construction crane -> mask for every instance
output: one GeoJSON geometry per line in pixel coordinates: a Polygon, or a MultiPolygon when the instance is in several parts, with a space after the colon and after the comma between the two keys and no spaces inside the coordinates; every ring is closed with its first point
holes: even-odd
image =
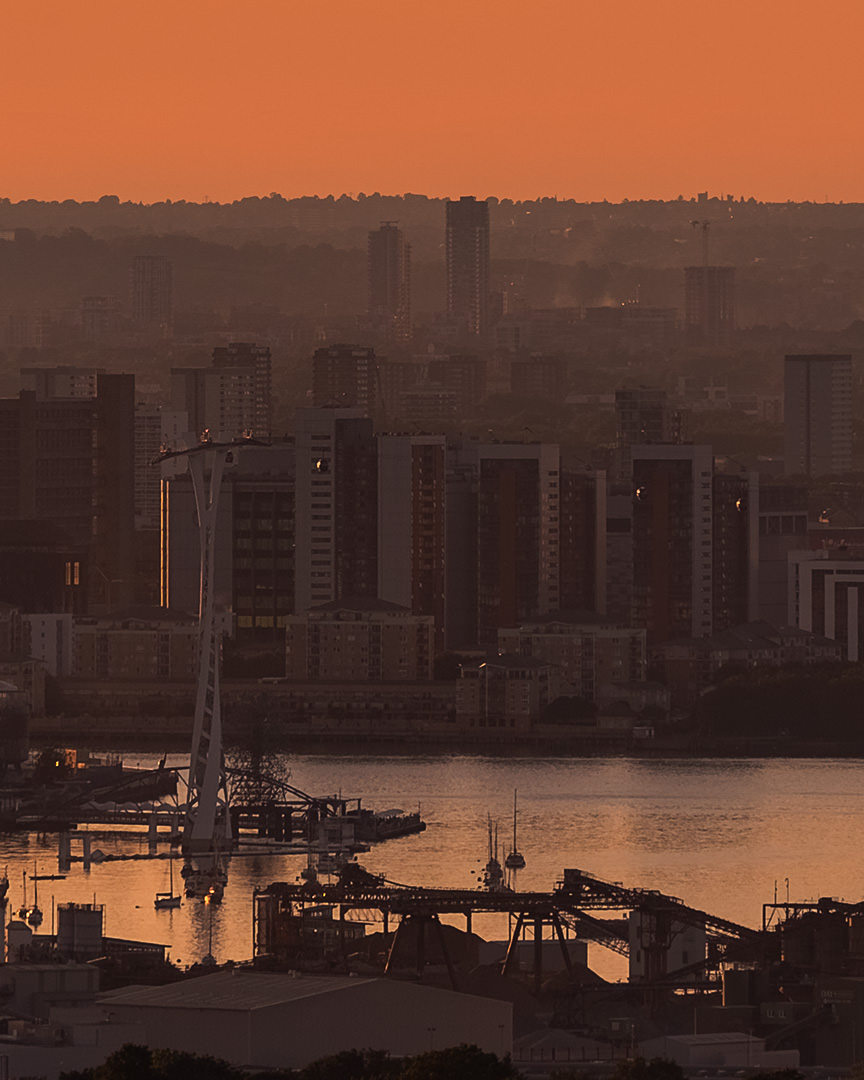
{"type": "Polygon", "coordinates": [[[694,229],[701,228],[702,234],[702,266],[706,268],[709,264],[709,230],[711,222],[707,220],[700,221],[698,220],[691,220],[690,224],[694,229]]]}

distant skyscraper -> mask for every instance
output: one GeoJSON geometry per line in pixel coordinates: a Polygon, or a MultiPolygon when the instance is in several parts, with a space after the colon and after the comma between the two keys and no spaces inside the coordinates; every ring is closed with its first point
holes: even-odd
{"type": "Polygon", "coordinates": [[[664,389],[639,386],[619,389],[615,391],[616,447],[610,458],[610,479],[613,484],[630,485],[632,463],[631,447],[658,444],[680,444],[686,441],[684,437],[685,416],[680,410],[672,408],[664,389]]]}
{"type": "Polygon", "coordinates": [[[703,265],[685,267],[685,305],[686,339],[688,344],[715,348],[728,346],[731,342],[734,329],[734,278],[735,272],[733,267],[703,265]]]}
{"type": "Polygon", "coordinates": [[[402,232],[394,222],[384,222],[379,229],[368,234],[369,313],[376,321],[383,323],[387,340],[395,344],[406,343],[411,337],[410,245],[404,242],[402,232]]]}
{"type": "Polygon", "coordinates": [[[314,352],[312,378],[312,403],[315,408],[360,408],[367,416],[376,410],[379,401],[377,361],[374,349],[355,345],[338,344],[318,349],[314,352]]]}
{"type": "Polygon", "coordinates": [[[529,359],[512,361],[510,365],[510,375],[511,393],[522,397],[545,398],[560,401],[566,397],[568,386],[568,369],[567,362],[563,357],[532,355],[529,359]]]}
{"type": "Polygon", "coordinates": [[[190,431],[199,433],[207,427],[213,434],[229,438],[238,436],[247,431],[260,438],[268,438],[271,430],[271,355],[269,347],[243,342],[215,348],[211,367],[177,368],[171,370],[171,405],[173,411],[187,413],[190,431]]]}
{"type": "Polygon", "coordinates": [[[455,395],[455,405],[458,418],[476,415],[477,410],[487,393],[487,378],[486,361],[475,355],[454,355],[444,356],[432,355],[427,358],[427,374],[428,384],[442,387],[455,395]]]}
{"type": "Polygon", "coordinates": [[[670,407],[665,389],[642,387],[620,388],[615,391],[616,443],[617,448],[626,448],[630,446],[660,443],[681,443],[681,415],[670,407]]]}
{"type": "Polygon", "coordinates": [[[169,337],[173,320],[173,271],[171,261],[165,255],[137,255],[132,261],[132,319],[139,329],[155,336],[169,337]]]}
{"type": "Polygon", "coordinates": [[[212,356],[213,371],[218,371],[223,380],[230,378],[235,379],[237,400],[235,406],[239,423],[246,420],[241,430],[251,431],[253,435],[265,438],[271,434],[271,400],[272,360],[269,346],[246,342],[234,342],[226,346],[214,348],[212,356]]]}
{"type": "Polygon", "coordinates": [[[82,299],[81,313],[82,331],[85,341],[97,344],[103,343],[116,333],[119,325],[119,308],[117,302],[113,297],[99,296],[89,296],[82,299]]]}
{"type": "Polygon", "coordinates": [[[472,196],[463,196],[457,201],[448,201],[446,205],[446,239],[447,307],[448,315],[461,323],[470,335],[484,335],[488,329],[488,317],[490,282],[489,209],[487,201],[478,201],[472,196]]]}
{"type": "Polygon", "coordinates": [[[784,360],[784,408],[785,426],[784,453],[786,474],[817,476],[847,472],[851,469],[852,437],[852,363],[850,355],[789,355],[784,360]]]}

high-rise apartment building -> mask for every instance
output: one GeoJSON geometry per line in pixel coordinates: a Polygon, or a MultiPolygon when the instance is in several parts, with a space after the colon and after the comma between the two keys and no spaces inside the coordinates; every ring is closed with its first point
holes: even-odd
{"type": "MultiPolygon", "coordinates": [[[[559,609],[561,598],[561,568],[560,455],[558,445],[510,443],[479,444],[469,440],[448,447],[446,507],[446,643],[448,650],[496,644],[498,628],[519,626],[525,619],[559,609]]],[[[579,571],[573,564],[570,582],[576,590],[579,571]]]]}
{"type": "Polygon", "coordinates": [[[377,446],[371,419],[364,416],[362,409],[312,409],[297,409],[295,427],[296,469],[296,517],[295,610],[299,613],[317,605],[339,599],[374,598],[378,592],[378,487],[377,446]]]}
{"type": "Polygon", "coordinates": [[[22,389],[34,391],[37,401],[45,401],[55,399],[91,399],[96,397],[98,376],[105,373],[105,368],[68,366],[40,367],[20,368],[20,382],[22,389]]]}
{"type": "Polygon", "coordinates": [[[445,482],[446,448],[444,435],[379,435],[378,440],[378,594],[381,599],[401,605],[416,615],[434,616],[439,651],[443,651],[445,622],[445,591],[446,499],[445,482]]]}
{"type": "Polygon", "coordinates": [[[487,393],[487,380],[486,361],[478,356],[454,354],[445,356],[431,355],[427,361],[427,386],[438,387],[453,394],[457,418],[473,417],[487,393]]]}
{"type": "Polygon", "coordinates": [[[808,546],[808,492],[806,486],[786,483],[759,483],[759,618],[779,627],[788,624],[787,597],[789,577],[789,552],[805,550],[808,546]]]}
{"type": "MultiPolygon", "coordinates": [[[[73,548],[89,554],[89,604],[118,607],[131,602],[134,565],[134,375],[97,373],[95,393],[69,396],[42,396],[34,390],[23,390],[18,398],[0,402],[0,428],[3,432],[3,465],[0,469],[0,514],[5,518],[53,523],[73,548]]],[[[73,390],[77,384],[63,380],[61,389],[73,390]]],[[[39,385],[44,390],[58,387],[49,381],[39,385]]]]}
{"type": "Polygon", "coordinates": [[[139,255],[134,257],[132,265],[132,317],[137,329],[154,337],[170,337],[173,321],[173,267],[166,255],[139,255]]]}
{"type": "MultiPolygon", "coordinates": [[[[294,448],[286,445],[246,446],[237,453],[235,464],[223,474],[215,534],[214,573],[215,600],[219,609],[232,611],[237,637],[273,638],[283,634],[286,618],[294,610],[294,448]]],[[[200,548],[194,495],[188,473],[177,473],[176,464],[163,468],[161,601],[164,606],[191,613],[198,610],[200,582],[200,548]]]]}
{"type": "Polygon", "coordinates": [[[689,345],[715,348],[722,348],[731,344],[735,326],[734,305],[734,267],[704,265],[685,267],[685,318],[686,340],[689,345]]]}
{"type": "Polygon", "coordinates": [[[280,634],[294,608],[294,556],[295,534],[294,507],[294,453],[291,447],[275,446],[271,447],[250,447],[241,452],[233,486],[231,543],[233,556],[232,603],[238,636],[275,637],[280,634]]]}
{"type": "Polygon", "coordinates": [[[759,610],[759,473],[742,471],[723,472],[715,468],[713,483],[713,625],[715,633],[756,620],[759,610]]]}
{"type": "Polygon", "coordinates": [[[560,609],[566,611],[584,611],[606,613],[606,564],[607,484],[605,472],[570,466],[566,467],[562,464],[560,483],[560,609]]]}
{"type": "Polygon", "coordinates": [[[81,317],[82,335],[85,341],[96,344],[103,344],[109,341],[117,333],[120,323],[120,315],[119,306],[115,298],[108,296],[90,296],[82,298],[81,309],[81,317]]]}
{"type": "Polygon", "coordinates": [[[647,629],[649,645],[675,638],[703,637],[756,617],[755,601],[758,576],[758,483],[755,474],[716,474],[710,445],[654,445],[632,447],[632,625],[647,629]]]}
{"type": "MultiPolygon", "coordinates": [[[[134,503],[135,529],[159,529],[160,483],[159,471],[153,463],[162,445],[175,443],[179,437],[189,430],[185,413],[169,412],[156,405],[138,402],[134,406],[134,503]]],[[[66,402],[89,401],[91,406],[96,406],[100,382],[104,389],[112,384],[103,368],[82,368],[69,366],[21,368],[20,374],[23,387],[34,392],[37,402],[66,402]]],[[[128,398],[124,398],[121,416],[128,421],[128,398]]],[[[126,388],[135,384],[128,382],[133,376],[126,376],[126,388]]]]}
{"type": "Polygon", "coordinates": [[[568,366],[565,358],[535,355],[526,360],[513,360],[510,365],[510,383],[511,393],[520,397],[543,398],[560,401],[566,397],[568,389],[568,366]]]}
{"type": "Polygon", "coordinates": [[[851,470],[852,440],[852,361],[850,355],[788,355],[784,364],[784,465],[786,475],[819,476],[847,472],[851,470]]]}
{"type": "Polygon", "coordinates": [[[640,386],[616,389],[615,394],[616,446],[610,458],[610,480],[615,484],[630,485],[632,460],[630,450],[631,446],[657,444],[678,444],[684,441],[685,414],[679,409],[673,409],[664,389],[640,386]]]}
{"type": "Polygon", "coordinates": [[[411,306],[410,245],[405,242],[401,231],[395,222],[383,222],[378,230],[370,231],[368,241],[369,312],[375,323],[382,326],[386,340],[397,345],[406,344],[411,339],[411,306]]]}
{"type": "Polygon", "coordinates": [[[189,430],[188,418],[184,412],[173,412],[154,404],[138,402],[135,407],[134,428],[135,530],[158,530],[160,525],[161,482],[160,469],[154,464],[162,446],[177,446],[180,440],[189,430]]]}
{"type": "Polygon", "coordinates": [[[90,559],[90,612],[118,610],[134,601],[135,553],[134,514],[135,496],[134,447],[135,375],[111,373],[98,375],[95,403],[95,427],[92,453],[94,461],[91,507],[92,531],[90,559]]]}
{"type": "Polygon", "coordinates": [[[672,637],[702,637],[713,633],[713,454],[710,446],[633,446],[632,451],[633,540],[633,577],[632,624],[647,629],[650,644],[665,641],[672,637]]]}
{"type": "Polygon", "coordinates": [[[379,404],[378,366],[374,349],[362,346],[337,344],[317,349],[314,354],[312,368],[312,403],[314,408],[333,409],[359,409],[367,416],[375,412],[379,404]]]}
{"type": "Polygon", "coordinates": [[[190,431],[200,434],[205,428],[218,437],[235,438],[247,431],[260,438],[269,438],[271,431],[271,355],[269,347],[243,342],[214,348],[211,367],[176,368],[171,370],[171,406],[173,411],[187,413],[190,431]]]}
{"type": "MultiPolygon", "coordinates": [[[[73,543],[62,528],[44,520],[17,520],[0,521],[0,600],[28,613],[83,613],[87,611],[88,565],[88,546],[73,543]]],[[[5,412],[0,402],[0,413],[5,412]]]]}
{"type": "Polygon", "coordinates": [[[498,628],[516,626],[524,619],[558,609],[560,601],[560,458],[558,446],[553,444],[502,444],[479,445],[476,450],[478,488],[477,495],[477,622],[479,643],[495,643],[498,628]]]}
{"type": "Polygon", "coordinates": [[[51,323],[51,314],[46,311],[35,312],[31,311],[13,310],[7,316],[5,322],[4,346],[11,349],[30,349],[41,350],[50,343],[51,323]]]}
{"type": "Polygon", "coordinates": [[[446,613],[445,643],[448,650],[471,649],[477,644],[477,604],[478,586],[476,570],[478,553],[477,519],[478,489],[476,456],[469,447],[456,444],[448,448],[446,484],[446,565],[445,569],[446,613]]]}
{"type": "Polygon", "coordinates": [[[488,332],[490,279],[489,209],[487,201],[477,201],[474,196],[463,196],[457,201],[448,201],[446,205],[446,239],[447,313],[468,335],[481,336],[488,332]]]}
{"type": "Polygon", "coordinates": [[[253,342],[234,342],[227,345],[214,348],[212,356],[212,367],[220,379],[220,392],[223,403],[223,414],[228,421],[229,411],[233,411],[235,417],[227,422],[229,430],[248,431],[260,438],[270,437],[272,424],[271,392],[272,376],[272,358],[269,346],[260,346],[253,342]]]}
{"type": "Polygon", "coordinates": [[[682,441],[682,417],[680,411],[672,408],[664,388],[636,387],[620,388],[615,391],[616,442],[617,448],[658,443],[678,443],[682,441]]]}
{"type": "Polygon", "coordinates": [[[857,664],[864,660],[864,558],[855,550],[833,553],[823,549],[791,552],[789,558],[788,609],[787,624],[838,642],[843,648],[843,659],[857,664]]]}

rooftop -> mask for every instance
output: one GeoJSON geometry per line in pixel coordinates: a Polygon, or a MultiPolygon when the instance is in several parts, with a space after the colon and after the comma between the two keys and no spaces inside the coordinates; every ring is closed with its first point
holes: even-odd
{"type": "Polygon", "coordinates": [[[277,1006],[288,1002],[350,989],[380,980],[362,977],[313,975],[288,972],[259,972],[240,970],[235,968],[162,986],[131,986],[100,995],[100,1001],[106,1005],[128,1005],[177,1009],[182,1008],[209,1008],[236,1011],[250,1011],[277,1006]]]}
{"type": "Polygon", "coordinates": [[[585,609],[557,610],[546,613],[524,620],[521,624],[521,628],[533,628],[552,623],[561,623],[575,626],[598,625],[617,625],[615,620],[607,616],[585,609]]]}
{"type": "Polygon", "coordinates": [[[318,605],[308,609],[312,612],[335,612],[347,610],[359,612],[377,612],[410,613],[410,609],[398,604],[375,597],[345,597],[318,605]]]}
{"type": "Polygon", "coordinates": [[[486,662],[487,666],[511,669],[544,669],[557,666],[543,659],[531,656],[525,656],[515,653],[506,653],[490,656],[486,662]]]}
{"type": "Polygon", "coordinates": [[[112,611],[102,616],[80,616],[75,620],[82,625],[88,623],[171,623],[180,624],[197,623],[197,616],[175,608],[166,608],[156,605],[140,605],[112,611]]]}

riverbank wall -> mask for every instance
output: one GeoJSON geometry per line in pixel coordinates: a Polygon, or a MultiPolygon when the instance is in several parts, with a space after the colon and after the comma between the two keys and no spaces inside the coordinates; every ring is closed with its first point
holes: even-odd
{"type": "MultiPolygon", "coordinates": [[[[764,757],[864,757],[864,739],[849,742],[781,737],[726,738],[706,735],[689,727],[604,727],[598,724],[536,724],[527,729],[485,725],[483,717],[457,718],[453,704],[453,683],[443,682],[375,685],[361,684],[323,685],[226,680],[222,687],[223,716],[227,744],[245,742],[252,732],[260,734],[274,750],[314,753],[365,754],[493,754],[515,756],[764,757]]],[[[33,748],[53,745],[185,752],[191,739],[194,692],[193,684],[68,683],[63,688],[65,713],[31,720],[30,741],[33,748]]]]}

